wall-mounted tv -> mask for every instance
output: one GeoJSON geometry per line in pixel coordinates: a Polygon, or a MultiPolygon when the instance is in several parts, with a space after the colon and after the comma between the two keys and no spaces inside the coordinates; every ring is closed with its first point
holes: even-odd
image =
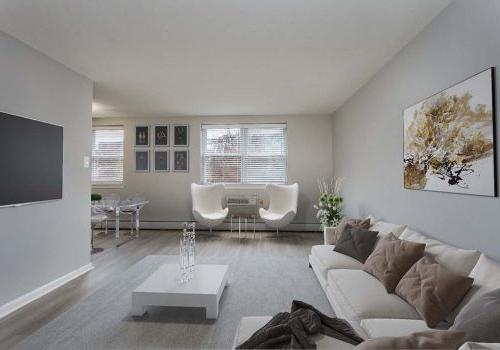
{"type": "Polygon", "coordinates": [[[31,119],[0,112],[0,207],[18,205],[53,200],[62,199],[63,181],[63,127],[31,119]]]}

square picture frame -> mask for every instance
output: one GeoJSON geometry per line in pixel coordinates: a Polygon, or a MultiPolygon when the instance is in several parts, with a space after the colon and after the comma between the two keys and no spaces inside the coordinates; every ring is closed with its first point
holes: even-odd
{"type": "Polygon", "coordinates": [[[150,172],[150,150],[148,149],[138,149],[140,150],[135,150],[135,172],[140,173],[146,173],[150,172]]]}
{"type": "Polygon", "coordinates": [[[162,149],[160,150],[154,150],[154,156],[153,154],[154,163],[154,167],[153,165],[154,172],[159,173],[166,172],[170,172],[170,150],[168,149],[162,149]]]}
{"type": "Polygon", "coordinates": [[[169,147],[170,143],[170,125],[166,124],[162,124],[160,125],[154,125],[153,128],[153,143],[155,147],[169,147]]]}
{"type": "Polygon", "coordinates": [[[189,147],[189,135],[190,131],[189,124],[174,124],[173,127],[173,146],[176,147],[189,147]]]}
{"type": "Polygon", "coordinates": [[[146,125],[136,125],[135,127],[134,142],[135,147],[149,147],[150,145],[150,126],[146,125]]]}
{"type": "Polygon", "coordinates": [[[175,173],[176,172],[187,173],[189,172],[189,150],[185,149],[181,150],[174,150],[173,162],[174,166],[173,168],[175,173]]]}

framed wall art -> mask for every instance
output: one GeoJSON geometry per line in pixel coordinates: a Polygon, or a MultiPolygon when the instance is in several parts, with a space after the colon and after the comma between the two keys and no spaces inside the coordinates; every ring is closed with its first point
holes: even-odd
{"type": "Polygon", "coordinates": [[[189,150],[174,150],[174,172],[189,172],[189,150]]]}
{"type": "Polygon", "coordinates": [[[447,192],[487,196],[497,196],[495,131],[494,68],[489,68],[430,97],[404,110],[404,187],[408,189],[447,192]]]}
{"type": "Polygon", "coordinates": [[[166,149],[168,150],[155,150],[154,153],[154,172],[169,172],[170,170],[170,150],[166,149]]]}
{"type": "Polygon", "coordinates": [[[149,172],[150,170],[150,151],[148,150],[135,150],[135,171],[138,172],[149,172]]]}
{"type": "Polygon", "coordinates": [[[150,143],[150,134],[149,136],[150,127],[148,126],[139,125],[135,127],[135,146],[138,147],[149,147],[150,143]]]}
{"type": "Polygon", "coordinates": [[[188,147],[189,145],[189,125],[187,124],[175,124],[177,125],[173,125],[173,145],[177,147],[188,147]]]}
{"type": "Polygon", "coordinates": [[[169,145],[169,125],[155,125],[154,128],[154,146],[157,147],[168,147],[169,145]]]}

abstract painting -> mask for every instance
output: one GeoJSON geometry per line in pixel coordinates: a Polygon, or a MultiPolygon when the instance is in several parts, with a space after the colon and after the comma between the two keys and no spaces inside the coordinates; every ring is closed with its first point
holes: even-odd
{"type": "Polygon", "coordinates": [[[404,185],[406,189],[437,191],[490,196],[496,196],[494,83],[494,69],[490,68],[478,74],[440,92],[404,110],[404,185]]]}

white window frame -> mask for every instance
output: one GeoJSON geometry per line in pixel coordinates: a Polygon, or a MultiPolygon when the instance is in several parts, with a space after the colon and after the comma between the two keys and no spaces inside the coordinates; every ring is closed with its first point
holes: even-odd
{"type": "Polygon", "coordinates": [[[202,124],[200,128],[200,183],[204,184],[208,184],[205,180],[204,171],[205,143],[203,129],[216,128],[214,129],[241,128],[241,136],[240,153],[237,155],[241,156],[241,183],[222,183],[228,188],[263,188],[269,183],[247,183],[246,178],[247,174],[245,169],[246,165],[245,159],[247,150],[247,145],[248,129],[253,128],[279,128],[283,129],[284,136],[285,158],[285,181],[279,183],[273,182],[275,184],[288,184],[288,131],[288,127],[287,123],[261,123],[257,124],[249,123],[243,124],[202,124]]]}
{"type": "Polygon", "coordinates": [[[94,188],[124,188],[124,170],[125,164],[124,166],[125,158],[125,131],[123,125],[115,125],[111,126],[93,126],[92,129],[92,151],[91,149],[92,154],[91,159],[91,186],[94,188]],[[123,139],[122,143],[123,147],[122,172],[122,182],[94,182],[92,178],[92,173],[94,164],[93,163],[93,153],[94,141],[93,132],[96,130],[123,130],[123,139]]]}

